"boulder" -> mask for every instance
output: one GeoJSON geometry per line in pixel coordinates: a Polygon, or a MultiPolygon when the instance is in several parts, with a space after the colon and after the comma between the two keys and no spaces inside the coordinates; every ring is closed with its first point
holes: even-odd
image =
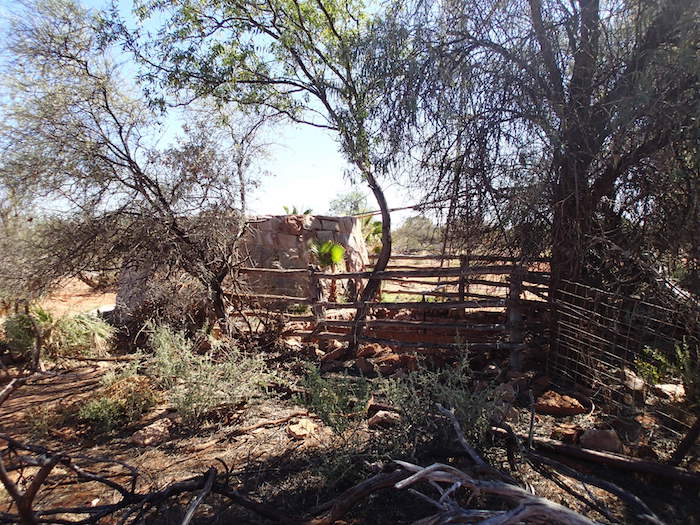
{"type": "Polygon", "coordinates": [[[622,444],[618,435],[614,430],[598,429],[588,429],[583,432],[579,440],[580,445],[585,448],[596,450],[615,452],[620,452],[622,449],[622,444]]]}
{"type": "Polygon", "coordinates": [[[658,396],[663,398],[668,399],[674,402],[682,402],[685,398],[685,390],[683,384],[658,384],[654,386],[654,391],[658,396]]]}
{"type": "Polygon", "coordinates": [[[582,432],[581,428],[574,424],[561,423],[554,426],[551,433],[551,438],[556,439],[569,444],[575,444],[582,432]]]}
{"type": "Polygon", "coordinates": [[[374,362],[380,374],[385,375],[389,375],[394,373],[401,365],[401,357],[397,354],[389,354],[387,355],[383,355],[375,359],[374,362]]]}
{"type": "Polygon", "coordinates": [[[561,395],[554,391],[548,391],[538,398],[535,405],[535,409],[537,413],[558,416],[569,416],[586,413],[586,408],[575,398],[565,395],[561,395]]]}
{"type": "Polygon", "coordinates": [[[327,351],[322,358],[321,357],[322,362],[334,361],[338,361],[343,359],[347,353],[348,347],[342,343],[336,340],[332,340],[327,343],[327,351]]]}
{"type": "Polygon", "coordinates": [[[370,357],[374,357],[381,354],[390,352],[390,350],[384,347],[377,343],[372,343],[363,345],[359,348],[357,352],[357,356],[366,358],[370,357]]]}
{"type": "Polygon", "coordinates": [[[152,446],[156,446],[166,441],[170,438],[170,429],[173,423],[169,418],[162,418],[153,423],[134,433],[131,438],[131,442],[135,445],[141,447],[152,446]]]}
{"type": "Polygon", "coordinates": [[[401,418],[399,414],[395,412],[391,411],[383,410],[378,410],[368,421],[368,428],[373,429],[380,428],[384,428],[396,425],[400,422],[401,418]]]}

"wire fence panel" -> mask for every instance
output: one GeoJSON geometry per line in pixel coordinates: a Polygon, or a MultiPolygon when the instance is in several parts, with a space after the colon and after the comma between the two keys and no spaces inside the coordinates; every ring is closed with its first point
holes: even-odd
{"type": "Polygon", "coordinates": [[[698,342],[700,338],[700,322],[697,309],[689,308],[671,309],[635,298],[614,294],[579,283],[564,280],[558,290],[551,292],[556,324],[553,352],[549,360],[549,373],[560,387],[583,386],[600,409],[609,414],[653,423],[660,432],[654,439],[676,441],[686,433],[695,420],[693,409],[700,401],[700,365],[698,361],[698,342]]]}

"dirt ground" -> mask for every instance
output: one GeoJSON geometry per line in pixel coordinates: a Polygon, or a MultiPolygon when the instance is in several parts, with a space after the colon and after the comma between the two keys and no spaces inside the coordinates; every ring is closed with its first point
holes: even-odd
{"type": "MultiPolygon", "coordinates": [[[[60,416],[100,389],[100,378],[116,363],[104,362],[71,365],[29,382],[14,393],[0,409],[0,431],[20,440],[73,454],[110,457],[136,467],[139,471],[139,488],[151,490],[203,473],[212,465],[228,469],[232,486],[253,499],[267,503],[291,516],[304,516],[312,509],[333,498],[359,480],[346,476],[350,469],[371,473],[381,466],[366,464],[366,457],[353,449],[351,441],[334,433],[314,414],[297,404],[292,396],[282,395],[247,406],[232,407],[211,416],[210,421],[195,428],[183,423],[170,407],[161,403],[136,422],[108,434],[96,435],[74,418],[60,416]],[[157,420],[170,419],[174,423],[169,438],[157,446],[136,446],[131,439],[135,432],[157,420]],[[301,438],[290,431],[290,426],[302,420],[311,420],[314,425],[314,431],[301,438]]],[[[591,473],[615,482],[638,495],[669,524],[700,524],[700,499],[697,488],[687,488],[643,475],[626,474],[583,462],[557,457],[579,472],[591,473]]],[[[432,514],[431,506],[408,492],[391,489],[370,497],[344,517],[346,524],[409,523],[432,514]]],[[[117,500],[117,493],[106,493],[101,486],[89,483],[82,484],[79,490],[59,477],[38,496],[37,507],[108,504],[117,500]]],[[[91,310],[114,300],[114,294],[93,294],[86,285],[75,281],[45,303],[55,313],[91,310]]],[[[538,494],[583,512],[585,506],[524,463],[519,461],[518,472],[511,473],[529,484],[538,494]]],[[[266,523],[260,516],[210,497],[198,523],[266,523]]],[[[623,523],[633,524],[618,501],[602,490],[590,488],[591,493],[623,523]]],[[[484,449],[485,456],[495,467],[508,471],[510,467],[501,442],[495,441],[484,449]]],[[[171,508],[163,509],[156,523],[179,523],[188,500],[176,500],[171,508]]],[[[459,458],[434,450],[415,460],[424,465],[437,461],[461,466],[459,458]]],[[[555,422],[551,417],[537,417],[534,435],[548,437],[555,422]]],[[[515,430],[526,431],[529,418],[528,409],[516,409],[515,430]]],[[[124,480],[126,470],[111,463],[104,471],[116,480],[124,480]]],[[[298,355],[270,355],[273,360],[304,360],[308,354],[297,348],[298,355]]],[[[363,440],[372,434],[364,425],[357,431],[363,440]]],[[[589,517],[602,520],[601,514],[593,513],[589,517]]],[[[0,493],[0,502],[7,499],[6,494],[0,493]]],[[[572,422],[572,417],[558,422],[572,422]]]]}
{"type": "Polygon", "coordinates": [[[64,315],[68,313],[81,313],[93,311],[101,307],[114,305],[116,301],[116,293],[112,291],[96,292],[86,284],[78,279],[69,279],[62,284],[54,293],[40,303],[45,308],[49,311],[57,315],[64,315]]]}

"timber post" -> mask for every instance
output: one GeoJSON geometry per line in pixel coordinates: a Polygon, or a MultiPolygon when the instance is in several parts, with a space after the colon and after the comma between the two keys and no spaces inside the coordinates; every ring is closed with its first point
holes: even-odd
{"type": "Polygon", "coordinates": [[[509,339],[509,343],[516,345],[511,352],[510,359],[510,366],[515,371],[520,371],[522,368],[522,355],[520,346],[523,341],[523,319],[520,298],[523,288],[523,269],[521,265],[516,265],[511,274],[507,305],[506,322],[507,332],[509,339]]]}

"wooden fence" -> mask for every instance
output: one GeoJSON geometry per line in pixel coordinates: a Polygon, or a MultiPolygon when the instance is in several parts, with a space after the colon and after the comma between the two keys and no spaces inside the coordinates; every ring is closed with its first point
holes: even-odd
{"type": "Polygon", "coordinates": [[[330,282],[360,282],[370,279],[381,279],[380,294],[369,304],[369,317],[362,323],[359,343],[373,343],[413,350],[458,349],[468,345],[472,351],[506,350],[513,352],[515,366],[519,365],[517,357],[525,345],[524,337],[531,325],[543,326],[542,314],[547,308],[549,274],[547,260],[541,259],[524,262],[513,258],[482,255],[394,255],[385,270],[375,273],[370,270],[338,273],[316,269],[240,268],[242,274],[266,274],[280,279],[306,277],[308,294],[295,296],[265,292],[234,296],[240,303],[265,305],[266,309],[242,310],[246,314],[264,315],[268,312],[285,316],[286,320],[308,323],[308,329],[289,332],[310,340],[349,340],[355,313],[362,305],[355,297],[329,300],[330,282]],[[290,309],[299,311],[298,305],[308,305],[309,313],[302,315],[290,313],[290,309]]]}

